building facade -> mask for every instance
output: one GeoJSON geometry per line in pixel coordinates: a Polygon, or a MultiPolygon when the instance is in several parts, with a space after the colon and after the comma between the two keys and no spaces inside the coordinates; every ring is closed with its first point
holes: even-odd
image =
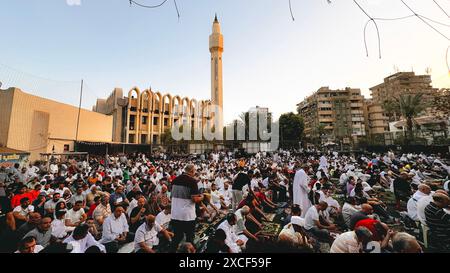
{"type": "Polygon", "coordinates": [[[178,95],[164,94],[147,89],[142,91],[136,87],[128,91],[128,96],[123,96],[123,90],[117,87],[106,100],[97,100],[97,104],[93,108],[94,111],[113,116],[114,121],[113,132],[113,141],[134,144],[160,144],[162,135],[170,129],[178,121],[187,122],[193,128],[202,128],[208,119],[208,108],[212,103],[209,101],[198,101],[186,97],[182,98],[178,95]]]}
{"type": "Polygon", "coordinates": [[[141,90],[137,87],[133,88],[125,95],[121,88],[116,88],[107,99],[98,99],[93,111],[113,116],[113,131],[112,135],[115,142],[135,144],[161,144],[161,140],[164,133],[168,132],[177,121],[189,124],[194,129],[202,129],[208,122],[212,127],[216,120],[220,131],[223,127],[223,82],[222,55],[224,47],[220,24],[216,16],[213,23],[213,28],[209,40],[209,46],[211,57],[211,100],[199,100],[192,98],[183,97],[178,95],[166,94],[150,89],[141,90]],[[218,111],[212,113],[212,106],[218,106],[218,111]]]}
{"type": "Polygon", "coordinates": [[[361,90],[357,89],[347,88],[339,90],[332,90],[328,87],[322,87],[312,95],[308,97],[303,101],[297,105],[299,114],[303,117],[305,125],[305,136],[311,139],[315,139],[319,138],[322,143],[329,141],[342,141],[345,143],[354,142],[358,142],[358,139],[366,135],[364,112],[364,98],[361,94],[361,90]]]}
{"type": "Polygon", "coordinates": [[[403,95],[409,95],[422,94],[423,103],[430,105],[426,111],[428,114],[432,114],[433,108],[432,103],[438,89],[432,87],[431,75],[417,75],[413,72],[400,72],[386,77],[382,83],[370,88],[372,96],[372,102],[368,106],[368,113],[370,130],[370,134],[380,134],[389,131],[389,122],[399,121],[401,117],[397,112],[388,113],[384,107],[385,103],[395,99],[403,95]]]}
{"type": "Polygon", "coordinates": [[[17,88],[10,88],[6,90],[0,90],[0,146],[23,151],[30,153],[30,160],[34,161],[40,159],[40,153],[60,153],[74,150],[74,143],[77,139],[79,141],[96,142],[112,142],[112,136],[113,118],[109,116],[61,103],[25,93],[17,88]]]}

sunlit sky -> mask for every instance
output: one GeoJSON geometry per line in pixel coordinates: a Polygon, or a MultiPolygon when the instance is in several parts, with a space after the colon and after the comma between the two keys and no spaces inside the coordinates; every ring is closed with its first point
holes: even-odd
{"type": "MultiPolygon", "coordinates": [[[[214,15],[217,11],[225,39],[224,66],[224,101],[225,121],[229,122],[241,113],[256,105],[269,108],[276,117],[285,112],[295,111],[296,104],[322,86],[361,88],[366,97],[370,96],[369,88],[377,84],[397,69],[424,74],[427,67],[431,67],[433,83],[437,87],[450,87],[450,80],[445,57],[450,42],[415,17],[399,21],[379,21],[383,59],[379,59],[375,28],[371,24],[366,31],[370,57],[366,57],[363,39],[363,28],[368,19],[351,0],[335,0],[329,5],[326,0],[291,0],[295,21],[291,19],[288,0],[177,0],[181,15],[179,20],[172,0],[157,9],[147,9],[130,6],[128,0],[0,0],[1,20],[0,64],[16,69],[0,69],[0,81],[12,83],[23,89],[37,95],[76,105],[78,104],[78,81],[83,78],[86,83],[83,107],[91,108],[97,97],[106,97],[116,87],[121,87],[126,92],[134,86],[145,89],[151,86],[153,90],[201,99],[210,99],[210,63],[208,40],[214,15]],[[67,82],[54,83],[31,75],[67,82]],[[81,5],[69,5],[68,2],[80,2],[81,5]]],[[[373,17],[399,17],[412,14],[399,0],[358,0],[373,17]]],[[[450,19],[430,0],[404,0],[418,13],[450,25],[450,19]]],[[[434,24],[433,25],[450,38],[450,27],[434,24]]],[[[158,4],[161,0],[135,0],[144,4],[158,4]]],[[[440,0],[441,6],[450,12],[450,1],[440,0]]]]}

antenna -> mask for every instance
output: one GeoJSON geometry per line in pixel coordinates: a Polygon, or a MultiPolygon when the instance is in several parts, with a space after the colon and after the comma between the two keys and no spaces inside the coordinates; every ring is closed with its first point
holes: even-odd
{"type": "Polygon", "coordinates": [[[432,71],[432,68],[431,67],[427,67],[425,70],[425,72],[427,75],[431,75],[432,71]]]}
{"type": "Polygon", "coordinates": [[[398,73],[400,71],[397,65],[394,65],[393,68],[395,73],[398,73]]]}

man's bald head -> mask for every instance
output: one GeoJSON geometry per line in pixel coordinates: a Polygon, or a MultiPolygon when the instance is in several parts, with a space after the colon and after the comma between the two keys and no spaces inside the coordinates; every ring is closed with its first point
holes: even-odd
{"type": "Polygon", "coordinates": [[[373,213],[373,207],[369,204],[362,204],[361,207],[361,211],[366,214],[369,215],[373,213]]]}
{"type": "Polygon", "coordinates": [[[442,194],[448,196],[448,194],[445,190],[439,189],[440,190],[436,190],[435,194],[436,193],[442,194]]]}
{"type": "Polygon", "coordinates": [[[436,205],[442,208],[446,207],[450,204],[450,200],[449,196],[441,193],[435,193],[433,196],[433,200],[436,205]]]}
{"type": "Polygon", "coordinates": [[[425,184],[421,184],[418,186],[418,190],[423,193],[427,195],[431,193],[431,189],[430,186],[429,186],[425,184]]]}

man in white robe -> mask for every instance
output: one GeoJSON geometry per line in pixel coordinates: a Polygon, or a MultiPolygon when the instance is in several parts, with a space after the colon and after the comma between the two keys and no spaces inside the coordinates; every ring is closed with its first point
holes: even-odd
{"type": "Polygon", "coordinates": [[[301,217],[305,216],[307,211],[311,205],[308,195],[310,189],[308,185],[310,180],[310,177],[306,174],[305,169],[308,169],[306,168],[300,168],[296,173],[294,178],[293,187],[293,203],[294,205],[298,205],[301,209],[302,210],[301,217]]]}

